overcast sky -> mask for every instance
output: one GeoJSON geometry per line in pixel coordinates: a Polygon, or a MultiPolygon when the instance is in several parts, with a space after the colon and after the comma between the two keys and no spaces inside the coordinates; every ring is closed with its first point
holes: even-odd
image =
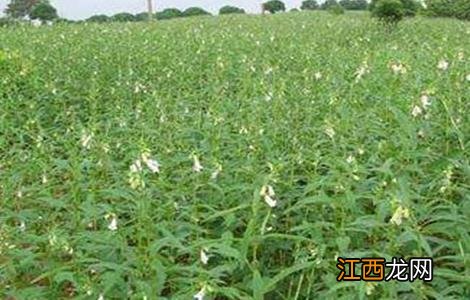
{"type": "MultiPolygon", "coordinates": [[[[120,12],[129,12],[134,13],[141,12],[146,10],[146,0],[50,0],[53,5],[57,8],[60,16],[70,19],[83,19],[95,14],[106,14],[111,15],[120,12]]],[[[216,14],[219,8],[225,5],[232,5],[244,8],[247,12],[256,13],[260,11],[260,6],[263,0],[153,0],[158,10],[171,7],[175,7],[180,9],[184,9],[191,6],[199,6],[216,14]]],[[[300,6],[302,0],[283,0],[288,9],[300,6]]],[[[7,4],[11,0],[0,0],[0,9],[2,13],[7,4]]]]}

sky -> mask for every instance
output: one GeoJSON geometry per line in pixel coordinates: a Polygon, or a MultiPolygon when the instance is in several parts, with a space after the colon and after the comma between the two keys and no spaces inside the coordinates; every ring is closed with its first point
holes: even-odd
{"type": "MultiPolygon", "coordinates": [[[[72,20],[84,19],[96,14],[105,14],[110,15],[121,12],[125,12],[136,13],[145,11],[147,7],[147,0],[49,0],[57,9],[60,16],[72,20]]],[[[225,5],[231,5],[243,8],[250,13],[256,13],[260,12],[260,7],[263,0],[154,0],[154,6],[159,10],[166,8],[175,7],[181,9],[193,6],[199,6],[213,13],[217,13],[219,8],[225,5]]],[[[302,0],[283,0],[288,9],[300,6],[302,0]]],[[[1,14],[10,0],[0,0],[0,8],[1,14]]]]}

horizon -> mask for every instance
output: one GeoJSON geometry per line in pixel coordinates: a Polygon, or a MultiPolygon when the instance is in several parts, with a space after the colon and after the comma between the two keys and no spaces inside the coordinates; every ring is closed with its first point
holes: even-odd
{"type": "MultiPolygon", "coordinates": [[[[127,12],[135,14],[147,11],[147,2],[144,0],[83,0],[71,2],[70,0],[50,0],[51,4],[56,8],[60,17],[72,20],[83,20],[95,15],[100,15],[102,14],[110,16],[122,12],[127,12]]],[[[203,8],[213,14],[217,14],[219,9],[226,5],[236,6],[242,8],[248,13],[261,13],[261,4],[266,1],[261,0],[257,1],[247,0],[198,0],[194,1],[188,0],[153,0],[154,11],[161,11],[168,8],[177,8],[181,10],[194,6],[203,8]]],[[[286,9],[299,8],[303,0],[285,0],[286,9]]],[[[4,16],[4,10],[11,0],[0,0],[0,16],[4,16]]],[[[317,1],[320,3],[324,1],[317,1]]]]}

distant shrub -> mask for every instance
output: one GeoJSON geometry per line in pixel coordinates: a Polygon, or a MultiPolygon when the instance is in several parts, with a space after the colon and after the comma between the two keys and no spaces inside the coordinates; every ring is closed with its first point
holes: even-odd
{"type": "Polygon", "coordinates": [[[64,18],[58,18],[54,20],[54,23],[59,24],[71,24],[75,23],[75,21],[64,18]]]}
{"type": "Polygon", "coordinates": [[[344,9],[341,5],[337,4],[338,5],[333,5],[328,8],[328,12],[329,12],[335,15],[339,15],[344,14],[344,9]]]}
{"type": "Polygon", "coordinates": [[[134,15],[126,12],[122,12],[124,13],[119,13],[114,15],[111,17],[111,21],[118,22],[132,22],[136,21],[136,19],[134,15]]]}
{"type": "Polygon", "coordinates": [[[398,0],[380,0],[375,3],[372,11],[372,15],[377,18],[388,23],[395,23],[401,20],[404,16],[404,11],[402,2],[398,0]]]}
{"type": "Polygon", "coordinates": [[[0,17],[0,27],[6,27],[13,26],[19,24],[19,23],[16,19],[9,17],[0,17]]]}
{"type": "Polygon", "coordinates": [[[277,0],[271,0],[262,4],[263,10],[266,11],[271,12],[269,13],[274,14],[278,12],[282,12],[286,10],[285,4],[281,1],[277,0]]]}
{"type": "Polygon", "coordinates": [[[47,2],[41,2],[35,5],[34,5],[29,15],[30,18],[34,20],[39,20],[43,22],[51,21],[57,18],[58,18],[57,10],[50,4],[47,2]]]}
{"type": "Polygon", "coordinates": [[[220,7],[219,13],[220,15],[229,14],[244,14],[245,12],[245,10],[237,7],[231,6],[225,6],[221,8],[220,7]]]}
{"type": "Polygon", "coordinates": [[[403,5],[403,10],[404,16],[415,16],[417,12],[421,5],[417,1],[413,0],[401,0],[401,1],[403,5]]]}
{"type": "Polygon", "coordinates": [[[328,10],[330,7],[335,6],[340,4],[335,0],[327,0],[320,5],[320,9],[324,10],[328,10]]]}
{"type": "Polygon", "coordinates": [[[315,10],[319,9],[319,6],[316,0],[306,0],[304,1],[303,1],[301,6],[300,9],[303,10],[315,10]]]}
{"type": "Polygon", "coordinates": [[[93,16],[92,16],[85,20],[88,22],[101,23],[109,22],[111,18],[106,15],[95,15],[93,16]]]}
{"type": "Polygon", "coordinates": [[[206,15],[210,15],[210,13],[201,8],[197,7],[190,7],[183,12],[183,16],[186,17],[199,16],[206,15]]]}
{"type": "Polygon", "coordinates": [[[344,9],[349,10],[367,10],[368,6],[368,2],[365,0],[341,0],[339,3],[344,9]]]}
{"type": "Polygon", "coordinates": [[[156,14],[156,18],[159,20],[165,20],[182,17],[183,16],[183,12],[176,8],[170,8],[166,9],[162,10],[164,11],[158,12],[156,14]]]}
{"type": "MultiPolygon", "coordinates": [[[[415,16],[421,6],[421,4],[415,0],[400,0],[401,3],[403,7],[402,9],[403,11],[403,15],[408,17],[415,16]]],[[[369,10],[373,12],[375,8],[376,4],[381,0],[372,0],[369,6],[369,10]]],[[[467,1],[469,0],[464,0],[467,1]]]]}
{"type": "Polygon", "coordinates": [[[290,12],[299,12],[300,10],[296,8],[292,8],[291,10],[290,8],[290,12]]]}
{"type": "Polygon", "coordinates": [[[466,20],[470,20],[470,0],[456,0],[454,4],[454,9],[453,7],[454,15],[454,16],[460,19],[466,20]]]}
{"type": "Polygon", "coordinates": [[[426,0],[425,3],[426,8],[424,10],[424,14],[428,16],[441,17],[453,17],[465,20],[470,20],[470,0],[426,0]]]}
{"type": "MultiPolygon", "coordinates": [[[[136,22],[137,21],[148,21],[149,19],[149,13],[147,12],[142,12],[140,13],[139,13],[134,16],[136,22]]],[[[153,19],[153,16],[152,17],[153,19]]]]}

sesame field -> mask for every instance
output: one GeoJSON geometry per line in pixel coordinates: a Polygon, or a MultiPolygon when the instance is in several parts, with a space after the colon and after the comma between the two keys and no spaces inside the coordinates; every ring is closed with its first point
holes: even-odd
{"type": "Polygon", "coordinates": [[[451,19],[413,18],[388,28],[363,13],[341,15],[316,12],[257,16],[202,17],[148,23],[110,24],[64,24],[36,27],[25,25],[0,29],[0,299],[274,299],[470,299],[470,23],[451,19]],[[338,281],[337,257],[433,258],[433,281],[338,281]]]}

